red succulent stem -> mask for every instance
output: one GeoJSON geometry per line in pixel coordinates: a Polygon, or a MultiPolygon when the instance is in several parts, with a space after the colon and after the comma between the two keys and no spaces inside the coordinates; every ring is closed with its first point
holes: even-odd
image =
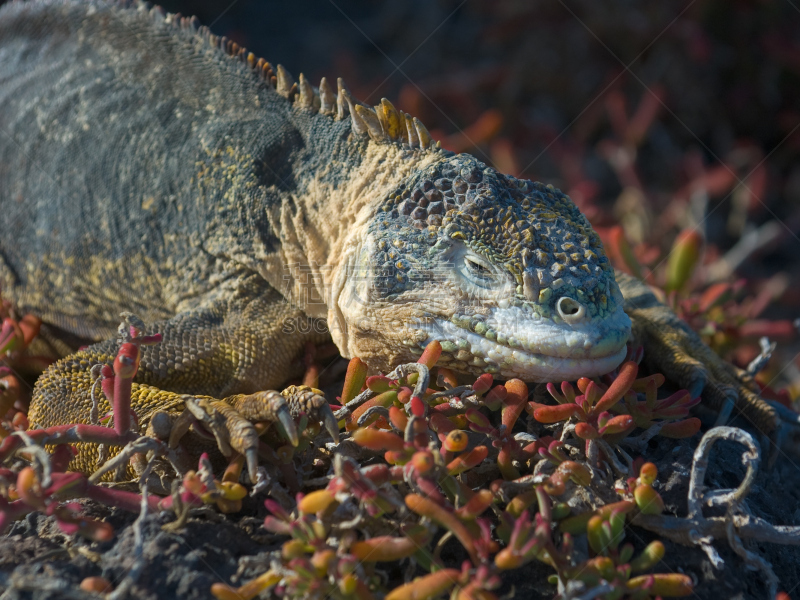
{"type": "MultiPolygon", "coordinates": [[[[122,446],[138,438],[137,434],[129,431],[123,435],[117,434],[114,430],[98,425],[76,424],[66,424],[43,429],[26,431],[27,435],[35,442],[42,445],[72,444],[82,442],[105,444],[113,446],[122,446]]],[[[24,441],[18,436],[8,436],[0,444],[0,462],[4,461],[16,451],[24,445],[24,441]]]]}
{"type": "Polygon", "coordinates": [[[140,357],[139,343],[123,343],[114,361],[114,383],[112,403],[114,414],[114,429],[118,435],[124,435],[130,430],[131,416],[131,395],[133,379],[138,369],[140,357]]]}
{"type": "Polygon", "coordinates": [[[638,365],[634,362],[630,361],[623,364],[619,369],[619,374],[595,405],[592,412],[598,414],[608,410],[622,398],[625,393],[631,386],[636,377],[638,370],[638,365]]]}
{"type": "Polygon", "coordinates": [[[502,422],[506,427],[509,435],[519,417],[525,408],[528,397],[528,389],[524,382],[518,379],[511,379],[505,385],[507,392],[507,396],[503,403],[502,416],[502,422]]]}
{"type": "Polygon", "coordinates": [[[515,440],[512,439],[504,442],[500,447],[497,458],[497,464],[502,476],[506,480],[513,480],[518,478],[521,476],[518,470],[513,464],[513,455],[519,450],[518,445],[515,440]]]}
{"type": "MultiPolygon", "coordinates": [[[[141,504],[142,496],[138,493],[112,489],[90,484],[87,484],[84,493],[85,496],[103,504],[109,506],[113,506],[131,512],[138,513],[141,508],[141,504]]],[[[163,498],[156,496],[148,496],[148,509],[156,513],[159,509],[159,503],[163,498]]]]}

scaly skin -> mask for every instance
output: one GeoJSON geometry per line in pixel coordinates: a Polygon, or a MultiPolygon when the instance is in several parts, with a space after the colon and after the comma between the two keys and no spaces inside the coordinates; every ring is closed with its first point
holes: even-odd
{"type": "MultiPolygon", "coordinates": [[[[155,9],[94,2],[36,0],[0,8],[0,172],[0,285],[19,309],[42,316],[49,337],[98,342],[57,362],[37,381],[29,416],[33,426],[89,422],[91,365],[110,362],[119,344],[112,340],[122,310],[134,313],[165,337],[161,344],[145,348],[134,388],[134,407],[144,428],[159,410],[174,420],[184,407],[181,394],[202,395],[240,406],[242,396],[281,385],[294,371],[303,344],[327,338],[313,324],[326,323],[343,356],[359,356],[378,371],[415,359],[431,339],[443,342],[442,363],[462,373],[490,372],[531,381],[561,380],[606,373],[621,362],[631,333],[645,344],[647,360],[678,384],[702,393],[719,409],[728,398],[764,432],[775,431],[778,417],[640,282],[614,275],[596,233],[567,196],[551,187],[502,175],[469,156],[443,152],[431,141],[423,125],[384,102],[374,109],[356,103],[341,85],[335,94],[325,81],[316,88],[277,69],[187,19],[178,20],[155,9]]],[[[84,446],[72,467],[93,471],[97,450],[84,446]]]]}

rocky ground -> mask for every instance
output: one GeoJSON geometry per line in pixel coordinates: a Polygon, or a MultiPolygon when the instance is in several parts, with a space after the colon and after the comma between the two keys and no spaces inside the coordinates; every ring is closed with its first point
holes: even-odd
{"type": "MultiPolygon", "coordinates": [[[[170,512],[149,515],[142,524],[143,561],[138,579],[130,589],[130,597],[145,599],[211,599],[210,586],[217,581],[244,583],[268,569],[270,552],[278,550],[285,539],[263,529],[263,517],[268,514],[258,500],[249,500],[240,514],[224,516],[212,509],[197,509],[185,528],[175,533],[161,528],[175,518],[170,512]]],[[[82,500],[87,515],[108,520],[117,532],[112,541],[96,543],[63,534],[51,518],[35,513],[15,523],[0,541],[0,584],[4,599],[95,599],[98,595],[77,589],[86,576],[103,576],[117,588],[134,567],[135,515],[82,500]]],[[[717,569],[702,550],[667,542],[666,558],[654,571],[688,573],[696,582],[694,598],[764,599],[766,590],[763,572],[747,568],[740,557],[720,539],[714,545],[725,564],[717,569]]],[[[752,515],[777,525],[798,523],[800,519],[800,477],[796,457],[781,455],[771,469],[761,468],[746,504],[752,515]]],[[[645,455],[658,466],[660,483],[656,487],[666,503],[666,513],[685,517],[689,474],[693,451],[700,436],[680,441],[654,438],[645,455]]],[[[737,487],[746,473],[741,458],[743,446],[723,440],[714,446],[705,483],[711,490],[737,487]]],[[[546,582],[553,569],[536,561],[506,575],[499,595],[512,594],[514,598],[549,599],[555,595],[555,588],[546,582]]],[[[800,547],[768,543],[746,543],[747,548],[770,562],[784,590],[790,590],[800,583],[800,547]]],[[[626,539],[640,549],[659,536],[633,525],[626,529],[626,539]]],[[[385,569],[388,577],[400,584],[406,566],[385,569]]],[[[713,509],[706,509],[706,517],[715,514],[713,509]]],[[[444,555],[452,561],[464,558],[444,555]]]]}

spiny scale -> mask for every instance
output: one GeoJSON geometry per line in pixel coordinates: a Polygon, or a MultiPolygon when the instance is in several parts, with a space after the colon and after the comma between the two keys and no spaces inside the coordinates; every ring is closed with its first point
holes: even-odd
{"type": "Polygon", "coordinates": [[[332,115],[336,112],[337,100],[336,96],[332,91],[325,77],[322,77],[319,87],[320,107],[320,112],[327,115],[332,115]]]}
{"type": "MultiPolygon", "coordinates": [[[[297,82],[282,65],[273,66],[226,37],[213,34],[206,26],[201,26],[196,17],[184,17],[179,13],[174,14],[165,12],[160,6],[154,6],[148,10],[153,18],[199,35],[211,45],[217,47],[230,56],[243,62],[261,79],[299,108],[318,112],[340,120],[350,116],[353,132],[360,136],[368,136],[376,142],[388,143],[397,142],[412,148],[427,149],[434,151],[441,149],[440,143],[433,140],[425,126],[416,118],[397,110],[388,99],[383,98],[378,106],[370,107],[354,99],[340,77],[337,81],[337,93],[333,91],[324,76],[318,88],[313,87],[301,72],[297,82]]],[[[139,3],[138,10],[147,10],[148,6],[144,3],[139,3]]]]}

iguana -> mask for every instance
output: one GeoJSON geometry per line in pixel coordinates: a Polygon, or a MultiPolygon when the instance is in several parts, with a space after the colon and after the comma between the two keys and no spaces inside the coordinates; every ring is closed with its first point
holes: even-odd
{"type": "MultiPolygon", "coordinates": [[[[323,78],[317,87],[259,58],[189,19],[144,4],[69,0],[32,0],[7,4],[0,9],[0,285],[19,310],[41,316],[51,336],[72,344],[93,343],[55,362],[36,382],[29,417],[33,427],[89,421],[92,364],[111,362],[118,347],[115,332],[121,310],[134,313],[163,335],[163,343],[145,349],[132,397],[143,428],[158,411],[173,417],[183,409],[182,394],[209,395],[229,407],[257,403],[289,377],[304,345],[331,337],[344,357],[358,356],[376,371],[416,359],[432,339],[442,342],[442,363],[457,372],[536,381],[561,381],[610,372],[624,359],[630,338],[644,345],[646,359],[675,383],[706,399],[716,410],[731,402],[763,432],[775,431],[778,417],[736,369],[719,358],[643,284],[612,269],[596,232],[567,196],[553,187],[504,175],[473,157],[441,150],[421,123],[384,100],[374,108],[354,100],[340,79],[336,90],[323,78]]],[[[72,467],[89,472],[95,468],[96,449],[84,446],[72,467]]],[[[224,411],[231,427],[243,419],[230,409],[224,411]]],[[[328,421],[331,415],[316,399],[314,408],[328,421]]],[[[255,443],[232,436],[237,450],[255,443]]],[[[289,407],[308,400],[289,396],[289,407]]]]}

